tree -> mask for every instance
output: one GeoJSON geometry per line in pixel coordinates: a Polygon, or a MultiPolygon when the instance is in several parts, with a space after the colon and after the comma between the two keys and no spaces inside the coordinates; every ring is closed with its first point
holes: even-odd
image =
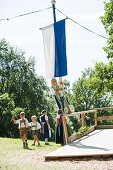
{"type": "MultiPolygon", "coordinates": [[[[73,93],[71,103],[71,105],[72,103],[76,113],[77,112],[93,109],[96,108],[104,107],[108,107],[110,105],[110,101],[105,93],[105,95],[98,95],[98,94],[95,89],[97,88],[91,88],[92,83],[91,79],[94,74],[94,69],[88,68],[90,69],[86,69],[83,73],[81,77],[78,81],[73,84],[73,88],[72,89],[73,93]]],[[[94,113],[90,113],[89,116],[91,117],[90,122],[90,124],[94,124],[94,113]]],[[[98,78],[97,77],[97,81],[96,84],[94,81],[95,87],[96,85],[98,86],[98,84],[97,84],[98,80],[98,78]]],[[[73,126],[75,126],[75,124],[73,120],[72,120],[73,122],[73,126]]],[[[77,127],[78,126],[74,127],[77,128],[77,127]]],[[[95,73],[96,75],[96,72],[95,73]]]]}
{"type": "Polygon", "coordinates": [[[11,99],[7,93],[0,95],[0,128],[1,126],[0,131],[0,135],[3,137],[7,137],[5,136],[10,137],[11,137],[11,130],[13,129],[13,125],[11,121],[12,115],[11,116],[12,112],[12,111],[14,108],[14,103],[13,99],[11,99]]]}
{"type": "Polygon", "coordinates": [[[109,3],[104,2],[105,4],[104,10],[105,10],[104,16],[99,17],[101,18],[101,22],[103,23],[105,29],[108,34],[109,38],[108,36],[107,45],[108,46],[103,48],[104,50],[107,54],[108,55],[107,58],[113,58],[113,0],[110,0],[109,3]]]}
{"type": "Polygon", "coordinates": [[[107,42],[107,46],[103,48],[106,52],[107,54],[107,58],[111,60],[106,64],[105,64],[102,62],[96,63],[95,66],[94,73],[90,79],[90,89],[95,90],[96,94],[99,96],[105,95],[110,99],[112,98],[113,92],[113,58],[112,60],[113,56],[113,1],[111,0],[109,2],[109,3],[104,2],[105,6],[104,9],[105,11],[104,16],[102,16],[100,17],[106,31],[109,37],[108,38],[107,42]]]}
{"type": "Polygon", "coordinates": [[[0,43],[0,89],[1,94],[6,93],[13,97],[15,103],[15,107],[20,107],[25,108],[32,111],[32,112],[36,111],[37,108],[40,112],[44,106],[47,100],[46,99],[46,94],[44,93],[48,93],[49,88],[48,88],[45,80],[43,77],[39,76],[36,75],[34,65],[35,67],[35,62],[34,58],[30,59],[27,61],[25,61],[24,52],[18,50],[12,47],[4,40],[3,39],[0,43]]]}
{"type": "MultiPolygon", "coordinates": [[[[13,101],[14,102],[14,106],[9,109],[11,110],[7,109],[7,112],[3,112],[4,108],[2,108],[1,113],[2,117],[3,116],[2,111],[4,114],[4,120],[6,117],[6,123],[5,125],[1,118],[0,120],[0,124],[4,127],[3,130],[2,134],[9,136],[9,134],[6,134],[6,129],[4,129],[9,127],[5,126],[10,122],[11,122],[11,114],[13,110],[16,113],[14,114],[16,118],[19,118],[19,110],[23,110],[26,114],[26,118],[30,121],[31,121],[31,116],[34,114],[39,118],[43,109],[47,109],[49,117],[51,127],[53,128],[53,133],[54,131],[54,126],[53,122],[55,121],[54,116],[50,113],[54,112],[54,103],[53,101],[49,99],[50,93],[49,87],[47,85],[45,78],[41,76],[38,76],[35,72],[35,62],[34,58],[30,58],[27,62],[24,56],[24,52],[13,47],[3,39],[3,40],[0,41],[0,94],[2,97],[6,94],[8,95],[5,100],[7,99],[6,108],[8,108],[9,108],[9,100],[13,101]]],[[[13,132],[13,136],[17,137],[18,136],[14,134],[13,132]]],[[[13,123],[12,125],[10,129],[14,127],[13,123]]],[[[14,129],[18,130],[17,128],[14,129]]]]}
{"type": "Polygon", "coordinates": [[[90,89],[95,90],[95,91],[98,96],[107,95],[109,99],[110,97],[111,99],[111,97],[113,93],[113,60],[112,60],[107,64],[102,63],[104,62],[100,62],[95,64],[95,68],[93,76],[90,79],[90,89]]]}

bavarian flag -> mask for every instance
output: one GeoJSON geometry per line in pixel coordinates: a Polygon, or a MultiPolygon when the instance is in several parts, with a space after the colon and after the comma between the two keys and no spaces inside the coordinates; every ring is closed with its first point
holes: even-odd
{"type": "Polygon", "coordinates": [[[66,45],[65,28],[65,19],[62,20],[50,25],[43,28],[42,29],[43,38],[44,48],[45,58],[46,74],[47,78],[62,77],[67,75],[67,62],[66,49],[66,45]]]}

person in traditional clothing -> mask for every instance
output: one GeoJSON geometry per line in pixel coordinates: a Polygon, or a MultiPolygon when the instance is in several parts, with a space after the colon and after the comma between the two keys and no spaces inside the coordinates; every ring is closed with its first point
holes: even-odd
{"type": "Polygon", "coordinates": [[[55,128],[56,132],[56,140],[55,138],[56,142],[55,140],[56,144],[58,144],[64,145],[64,134],[63,125],[62,118],[61,113],[62,115],[62,111],[60,108],[57,113],[57,119],[55,128]]]}
{"type": "Polygon", "coordinates": [[[39,147],[40,145],[40,143],[38,137],[38,132],[40,128],[40,134],[41,132],[41,126],[39,122],[37,122],[37,118],[34,114],[31,118],[32,122],[29,123],[30,128],[31,127],[33,139],[34,139],[34,144],[33,142],[32,146],[35,145],[36,140],[38,144],[39,147]]]}
{"type": "Polygon", "coordinates": [[[51,89],[52,94],[55,96],[55,99],[59,109],[61,109],[64,113],[64,109],[66,106],[68,110],[68,114],[72,113],[71,112],[69,105],[69,103],[65,97],[64,98],[63,92],[64,86],[62,82],[59,83],[61,84],[58,84],[56,79],[54,77],[51,81],[51,86],[52,84],[51,89]]]}
{"type": "Polygon", "coordinates": [[[14,123],[19,125],[20,135],[21,138],[23,143],[23,148],[28,148],[27,137],[27,130],[29,126],[28,124],[28,120],[25,118],[25,114],[26,113],[22,112],[20,114],[20,119],[17,120],[16,121],[12,115],[12,121],[13,119],[14,123]]]}
{"type": "Polygon", "coordinates": [[[42,113],[44,115],[40,116],[40,121],[42,129],[42,133],[44,133],[45,145],[51,145],[48,143],[49,133],[50,127],[48,119],[47,112],[46,110],[43,110],[42,113]]]}

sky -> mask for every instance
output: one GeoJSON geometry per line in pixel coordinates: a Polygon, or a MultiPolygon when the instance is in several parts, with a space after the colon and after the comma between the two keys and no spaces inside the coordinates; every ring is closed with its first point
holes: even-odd
{"type": "MultiPolygon", "coordinates": [[[[53,23],[53,13],[52,8],[38,13],[8,20],[0,21],[0,40],[4,38],[13,46],[24,51],[25,53],[26,60],[31,56],[35,57],[36,63],[36,72],[39,76],[41,75],[45,77],[49,84],[50,80],[46,78],[44,55],[43,39],[41,30],[39,28],[46,26],[53,23]]],[[[68,71],[68,75],[62,78],[68,80],[71,84],[79,78],[84,70],[89,67],[94,67],[96,61],[103,61],[105,64],[107,61],[106,54],[102,48],[102,47],[106,46],[106,39],[100,37],[96,35],[89,32],[73,22],[68,19],[66,22],[66,39],[67,55],[68,71]]],[[[103,0],[57,0],[55,5],[57,9],[58,9],[68,16],[82,25],[93,31],[106,37],[107,37],[104,27],[99,17],[104,15],[104,2],[103,0]]],[[[47,8],[52,6],[51,4],[51,0],[0,0],[0,19],[7,18],[34,11],[47,8]]],[[[56,20],[58,21],[66,17],[56,11],[56,20]]],[[[110,0],[105,0],[107,3],[110,0]]]]}

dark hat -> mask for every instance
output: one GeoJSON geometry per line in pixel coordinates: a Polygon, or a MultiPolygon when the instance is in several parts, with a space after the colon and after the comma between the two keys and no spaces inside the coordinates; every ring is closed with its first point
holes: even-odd
{"type": "Polygon", "coordinates": [[[46,111],[47,110],[43,110],[42,113],[45,113],[46,111]]]}
{"type": "Polygon", "coordinates": [[[25,115],[25,113],[24,112],[20,112],[20,115],[25,115]]]}

